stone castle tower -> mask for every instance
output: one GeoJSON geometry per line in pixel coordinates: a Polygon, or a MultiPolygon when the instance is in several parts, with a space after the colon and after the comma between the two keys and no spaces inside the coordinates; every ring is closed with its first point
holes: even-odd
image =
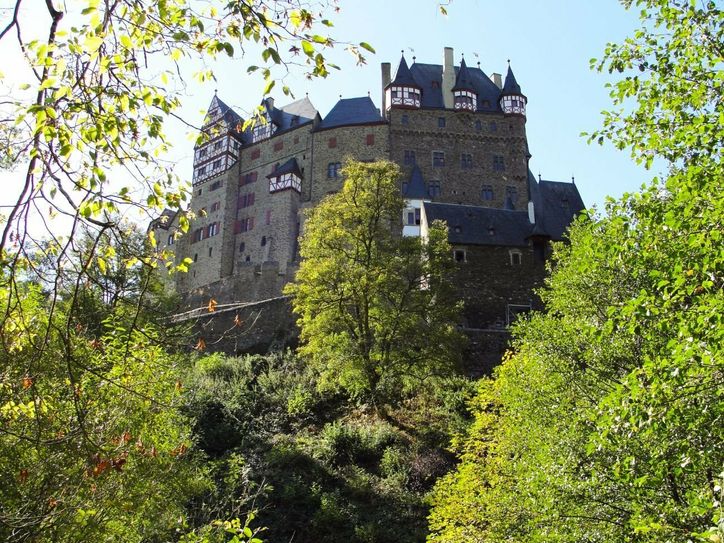
{"type": "Polygon", "coordinates": [[[161,246],[173,249],[177,259],[190,258],[194,263],[188,273],[176,275],[175,286],[190,307],[206,304],[212,296],[218,303],[255,302],[280,297],[284,285],[293,279],[298,263],[298,238],[303,229],[304,211],[341,187],[340,167],[349,156],[361,161],[392,160],[401,166],[400,188],[408,204],[401,220],[404,235],[425,235],[427,224],[436,219],[446,220],[458,267],[455,280],[465,305],[463,327],[475,330],[502,329],[519,313],[537,305],[532,290],[542,282],[550,240],[562,240],[566,227],[584,207],[575,184],[536,180],[527,168],[530,157],[525,129],[527,100],[509,65],[504,83],[500,74],[486,75],[479,67],[469,68],[463,58],[456,67],[452,48],[444,48],[443,64],[408,63],[402,55],[393,79],[390,63],[382,63],[382,106],[380,111],[369,97],[340,99],[323,119],[307,97],[279,108],[269,97],[260,106],[264,121],[242,132],[243,119],[215,96],[210,105],[203,130],[206,136],[195,148],[191,210],[196,214],[189,235],[176,236],[177,218],[168,212],[152,224],[161,246]]]}

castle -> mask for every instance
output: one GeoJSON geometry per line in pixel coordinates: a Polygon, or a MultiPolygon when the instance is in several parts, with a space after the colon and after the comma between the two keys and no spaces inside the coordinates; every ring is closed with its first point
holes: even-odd
{"type": "Polygon", "coordinates": [[[279,107],[271,97],[261,101],[263,121],[242,132],[243,119],[215,95],[211,102],[203,129],[207,137],[195,147],[191,207],[196,216],[187,235],[177,236],[177,216],[167,211],[151,225],[161,248],[172,248],[177,259],[192,258],[190,272],[175,275],[175,286],[190,307],[206,304],[211,297],[219,303],[252,302],[277,298],[298,268],[298,239],[303,229],[304,211],[342,187],[341,167],[348,156],[361,161],[384,159],[396,162],[402,170],[400,189],[408,204],[402,218],[403,235],[424,235],[428,224],[437,218],[446,221],[457,267],[455,281],[464,304],[462,327],[471,330],[503,330],[518,313],[536,306],[533,289],[542,283],[551,240],[561,240],[568,225],[584,206],[575,184],[535,179],[529,169],[530,154],[526,134],[526,98],[509,65],[504,83],[500,74],[487,75],[478,67],[469,67],[463,58],[456,67],[452,48],[444,48],[443,64],[408,63],[403,55],[392,78],[390,63],[381,63],[382,108],[378,109],[369,96],[339,100],[324,118],[307,98],[279,107]]]}

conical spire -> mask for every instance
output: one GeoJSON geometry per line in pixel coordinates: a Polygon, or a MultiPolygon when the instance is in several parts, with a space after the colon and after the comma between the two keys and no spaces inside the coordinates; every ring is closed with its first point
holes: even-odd
{"type": "Polygon", "coordinates": [[[459,90],[465,90],[474,91],[474,87],[473,85],[471,76],[463,57],[458,71],[455,85],[452,90],[454,91],[459,90]]]}
{"type": "Polygon", "coordinates": [[[400,61],[395,77],[388,85],[388,87],[392,85],[399,86],[403,86],[419,88],[419,85],[415,81],[407,64],[403,54],[400,61]]]}
{"type": "Polygon", "coordinates": [[[516,80],[511,67],[509,63],[504,85],[502,92],[502,95],[522,95],[521,89],[519,85],[516,80]]]}

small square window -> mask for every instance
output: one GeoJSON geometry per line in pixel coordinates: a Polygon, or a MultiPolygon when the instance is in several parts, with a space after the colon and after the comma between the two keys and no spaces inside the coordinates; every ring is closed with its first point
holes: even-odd
{"type": "Polygon", "coordinates": [[[375,137],[374,139],[374,134],[367,134],[366,137],[366,145],[369,146],[374,145],[375,137]]]}
{"type": "Polygon", "coordinates": [[[494,194],[492,185],[487,184],[482,186],[481,191],[481,196],[482,200],[487,201],[492,201],[494,198],[494,194]]]}
{"type": "Polygon", "coordinates": [[[444,152],[440,151],[433,151],[432,154],[432,163],[433,167],[444,167],[445,165],[445,156],[444,152]]]}
{"type": "Polygon", "coordinates": [[[505,171],[505,166],[504,157],[499,155],[495,155],[493,158],[493,170],[496,171],[505,171]]]}
{"type": "Polygon", "coordinates": [[[428,195],[431,197],[435,197],[440,195],[441,194],[441,190],[440,185],[438,182],[433,182],[428,184],[428,195]]]}
{"type": "Polygon", "coordinates": [[[401,117],[401,124],[406,125],[410,124],[409,123],[409,117],[407,114],[403,114],[401,117]]]}
{"type": "Polygon", "coordinates": [[[416,158],[415,151],[411,150],[405,150],[404,153],[404,164],[407,165],[415,165],[416,163],[416,158]]]}
{"type": "Polygon", "coordinates": [[[332,162],[328,163],[327,176],[329,178],[340,178],[341,162],[332,162]]]}
{"type": "Polygon", "coordinates": [[[258,148],[256,149],[254,149],[251,153],[251,159],[258,159],[260,156],[260,149],[258,148]]]}
{"type": "Polygon", "coordinates": [[[466,262],[466,251],[462,249],[454,249],[453,254],[455,262],[462,263],[466,262]]]}
{"type": "Polygon", "coordinates": [[[464,169],[469,169],[473,168],[472,155],[468,153],[464,153],[462,154],[461,155],[461,168],[464,169]]]}
{"type": "Polygon", "coordinates": [[[446,127],[446,118],[444,117],[438,117],[438,126],[439,128],[443,128],[446,127]]]}
{"type": "Polygon", "coordinates": [[[279,141],[274,144],[274,151],[278,151],[282,150],[284,146],[283,141],[279,141]]]}

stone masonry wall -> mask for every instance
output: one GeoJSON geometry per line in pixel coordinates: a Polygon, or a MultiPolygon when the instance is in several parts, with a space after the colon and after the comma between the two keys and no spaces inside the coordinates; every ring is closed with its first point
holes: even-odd
{"type": "Polygon", "coordinates": [[[527,204],[527,183],[528,153],[524,117],[490,113],[476,113],[442,110],[416,110],[392,108],[389,113],[390,123],[390,158],[403,167],[403,181],[408,179],[414,163],[420,167],[426,183],[439,183],[440,195],[430,198],[434,201],[500,208],[504,207],[507,187],[514,187],[517,193],[516,209],[524,209],[527,204]],[[493,190],[493,200],[487,200],[482,197],[482,185],[490,185],[493,190]],[[444,152],[444,164],[434,163],[433,152],[444,152]],[[496,168],[494,161],[495,156],[502,157],[503,163],[502,170],[496,168]],[[463,163],[462,154],[470,155],[471,161],[463,163]],[[414,153],[413,163],[409,154],[414,153]]]}

